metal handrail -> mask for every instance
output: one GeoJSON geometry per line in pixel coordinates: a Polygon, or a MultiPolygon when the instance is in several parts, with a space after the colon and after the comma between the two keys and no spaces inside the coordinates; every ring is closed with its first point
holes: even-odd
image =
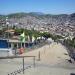
{"type": "MultiPolygon", "coordinates": [[[[35,68],[35,56],[9,56],[5,57],[0,57],[0,59],[8,59],[19,58],[23,58],[23,71],[22,69],[24,75],[24,69],[25,71],[24,64],[24,59],[25,57],[29,57],[33,58],[33,65],[35,68]]],[[[10,75],[12,74],[7,74],[10,75]]]]}
{"type": "Polygon", "coordinates": [[[9,59],[16,58],[20,58],[31,57],[36,57],[34,56],[7,56],[5,57],[0,57],[0,59],[9,59]]]}

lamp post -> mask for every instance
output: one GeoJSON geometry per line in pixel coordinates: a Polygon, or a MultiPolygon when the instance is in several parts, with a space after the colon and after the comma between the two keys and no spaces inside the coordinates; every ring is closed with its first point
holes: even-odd
{"type": "MultiPolygon", "coordinates": [[[[9,33],[8,31],[7,35],[8,47],[8,57],[9,55],[9,33]]],[[[7,30],[9,30],[9,26],[8,17],[6,17],[6,22],[7,30]]]]}
{"type": "MultiPolygon", "coordinates": [[[[6,17],[6,22],[7,30],[9,30],[9,26],[8,17],[6,17]]],[[[8,43],[9,41],[9,33],[8,31],[7,35],[8,43]]],[[[9,47],[9,42],[8,44],[8,49],[9,47]]]]}

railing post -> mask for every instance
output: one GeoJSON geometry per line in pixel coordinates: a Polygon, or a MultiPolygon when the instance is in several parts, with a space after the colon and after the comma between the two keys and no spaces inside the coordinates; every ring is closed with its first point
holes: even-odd
{"type": "Polygon", "coordinates": [[[24,73],[24,56],[23,58],[23,75],[24,73]]]}
{"type": "Polygon", "coordinates": [[[33,57],[33,65],[35,69],[35,57],[33,57]]]}
{"type": "Polygon", "coordinates": [[[38,61],[40,61],[40,50],[38,53],[38,61]]]}

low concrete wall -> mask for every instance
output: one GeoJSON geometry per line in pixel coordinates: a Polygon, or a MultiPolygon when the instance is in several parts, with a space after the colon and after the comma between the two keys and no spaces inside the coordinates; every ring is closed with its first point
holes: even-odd
{"type": "Polygon", "coordinates": [[[11,49],[5,48],[0,48],[0,57],[5,56],[12,56],[13,54],[11,49]]]}

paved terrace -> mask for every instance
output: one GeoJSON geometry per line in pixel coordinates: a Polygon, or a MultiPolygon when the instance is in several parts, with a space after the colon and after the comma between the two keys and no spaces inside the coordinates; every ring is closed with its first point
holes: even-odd
{"type": "Polygon", "coordinates": [[[43,46],[43,47],[37,49],[23,54],[20,56],[30,56],[28,55],[32,56],[36,56],[35,62],[36,64],[34,68],[33,63],[33,58],[25,58],[24,61],[25,61],[24,63],[24,67],[25,71],[24,69],[24,74],[23,73],[22,58],[21,58],[17,59],[19,58],[13,59],[14,58],[10,59],[4,59],[6,60],[0,59],[0,75],[9,75],[7,74],[13,75],[70,75],[70,73],[75,73],[75,65],[74,61],[73,63],[68,62],[68,61],[70,58],[67,52],[66,48],[59,43],[60,44],[55,43],[51,43],[53,44],[43,46]],[[39,51],[40,53],[40,57],[39,57],[39,51]],[[39,58],[40,58],[40,60],[39,62],[39,58]],[[18,73],[15,72],[18,71],[18,73]],[[12,73],[13,71],[13,74],[12,73]]]}

